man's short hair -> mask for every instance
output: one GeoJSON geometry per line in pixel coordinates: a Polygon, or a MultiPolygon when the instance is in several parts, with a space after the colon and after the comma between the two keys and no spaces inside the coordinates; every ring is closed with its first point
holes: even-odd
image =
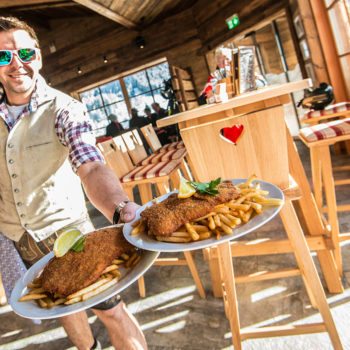
{"type": "Polygon", "coordinates": [[[36,47],[39,48],[39,41],[34,29],[25,22],[15,17],[0,17],[0,32],[6,31],[17,30],[22,30],[26,31],[35,42],[36,47]]]}

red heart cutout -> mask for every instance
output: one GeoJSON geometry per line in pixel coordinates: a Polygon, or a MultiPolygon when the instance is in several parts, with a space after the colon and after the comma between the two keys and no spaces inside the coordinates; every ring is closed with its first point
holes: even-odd
{"type": "Polygon", "coordinates": [[[244,130],[244,126],[240,124],[236,124],[231,127],[226,127],[220,130],[220,133],[224,140],[231,142],[235,145],[236,145],[238,140],[242,134],[244,130]]]}

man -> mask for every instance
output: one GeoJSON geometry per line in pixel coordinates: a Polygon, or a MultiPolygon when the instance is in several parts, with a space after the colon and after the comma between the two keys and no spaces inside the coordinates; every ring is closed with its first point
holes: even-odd
{"type": "Polygon", "coordinates": [[[151,107],[147,106],[144,108],[144,112],[148,123],[151,123],[153,127],[156,127],[157,115],[156,113],[152,113],[150,108],[151,107]]]}
{"type": "Polygon", "coordinates": [[[162,108],[159,104],[160,103],[155,102],[151,104],[152,108],[155,112],[157,115],[157,120],[165,117],[168,116],[166,110],[162,108]]]}
{"type": "MultiPolygon", "coordinates": [[[[117,178],[104,164],[102,157],[96,148],[90,125],[81,104],[67,95],[49,87],[38,73],[42,66],[42,60],[37,37],[33,29],[23,22],[13,17],[0,17],[0,83],[3,90],[0,96],[0,232],[15,243],[17,250],[28,267],[47,253],[56,236],[68,226],[76,226],[85,233],[93,228],[89,220],[81,187],[81,182],[89,199],[110,221],[119,217],[123,222],[132,221],[138,206],[128,200],[117,178]]],[[[95,306],[93,310],[107,328],[113,346],[118,349],[147,349],[144,337],[136,321],[123,304],[114,299],[95,306]]],[[[79,350],[84,350],[98,348],[87,321],[87,316],[85,312],[59,318],[70,339],[79,350]]],[[[6,261],[9,257],[5,252],[0,251],[1,270],[11,268],[11,261],[6,261]]],[[[4,277],[9,273],[0,271],[4,277]]]]}
{"type": "MultiPolygon", "coordinates": [[[[162,129],[166,131],[166,139],[163,138],[162,142],[162,145],[169,143],[178,141],[178,140],[180,136],[178,130],[177,125],[172,125],[164,128],[162,129]]],[[[155,102],[151,104],[152,108],[155,112],[157,115],[156,120],[164,118],[168,116],[166,110],[161,107],[158,102],[155,102]]]]}
{"type": "Polygon", "coordinates": [[[110,122],[106,129],[106,136],[110,136],[113,137],[118,136],[124,132],[124,129],[120,122],[119,122],[117,117],[115,114],[111,114],[107,117],[110,122]]]}
{"type": "Polygon", "coordinates": [[[148,124],[148,122],[146,118],[144,117],[140,117],[138,114],[138,110],[135,108],[131,108],[131,119],[129,125],[129,127],[130,129],[135,128],[140,128],[148,124]]]}

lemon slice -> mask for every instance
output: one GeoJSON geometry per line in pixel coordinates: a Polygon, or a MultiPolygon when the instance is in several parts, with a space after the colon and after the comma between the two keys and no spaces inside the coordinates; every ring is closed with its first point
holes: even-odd
{"type": "Polygon", "coordinates": [[[179,189],[178,198],[182,198],[182,199],[191,197],[196,191],[194,187],[190,184],[188,180],[183,177],[180,178],[180,182],[179,189]]]}
{"type": "Polygon", "coordinates": [[[56,257],[61,257],[65,255],[73,246],[82,235],[82,234],[78,229],[74,228],[70,228],[63,232],[55,241],[53,250],[56,257]]]}

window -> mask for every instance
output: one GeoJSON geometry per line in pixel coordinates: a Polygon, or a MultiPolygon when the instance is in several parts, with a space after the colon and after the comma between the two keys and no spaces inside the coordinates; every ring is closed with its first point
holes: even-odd
{"type": "Polygon", "coordinates": [[[169,64],[165,62],[148,68],[96,87],[90,90],[80,93],[80,98],[87,108],[89,116],[92,122],[93,128],[96,136],[100,136],[105,134],[106,127],[109,123],[107,115],[114,114],[118,117],[118,121],[122,124],[124,128],[129,128],[130,108],[136,108],[141,116],[144,114],[144,108],[151,105],[154,102],[158,102],[162,108],[167,108],[167,100],[161,96],[161,90],[164,80],[170,79],[169,64]]]}

